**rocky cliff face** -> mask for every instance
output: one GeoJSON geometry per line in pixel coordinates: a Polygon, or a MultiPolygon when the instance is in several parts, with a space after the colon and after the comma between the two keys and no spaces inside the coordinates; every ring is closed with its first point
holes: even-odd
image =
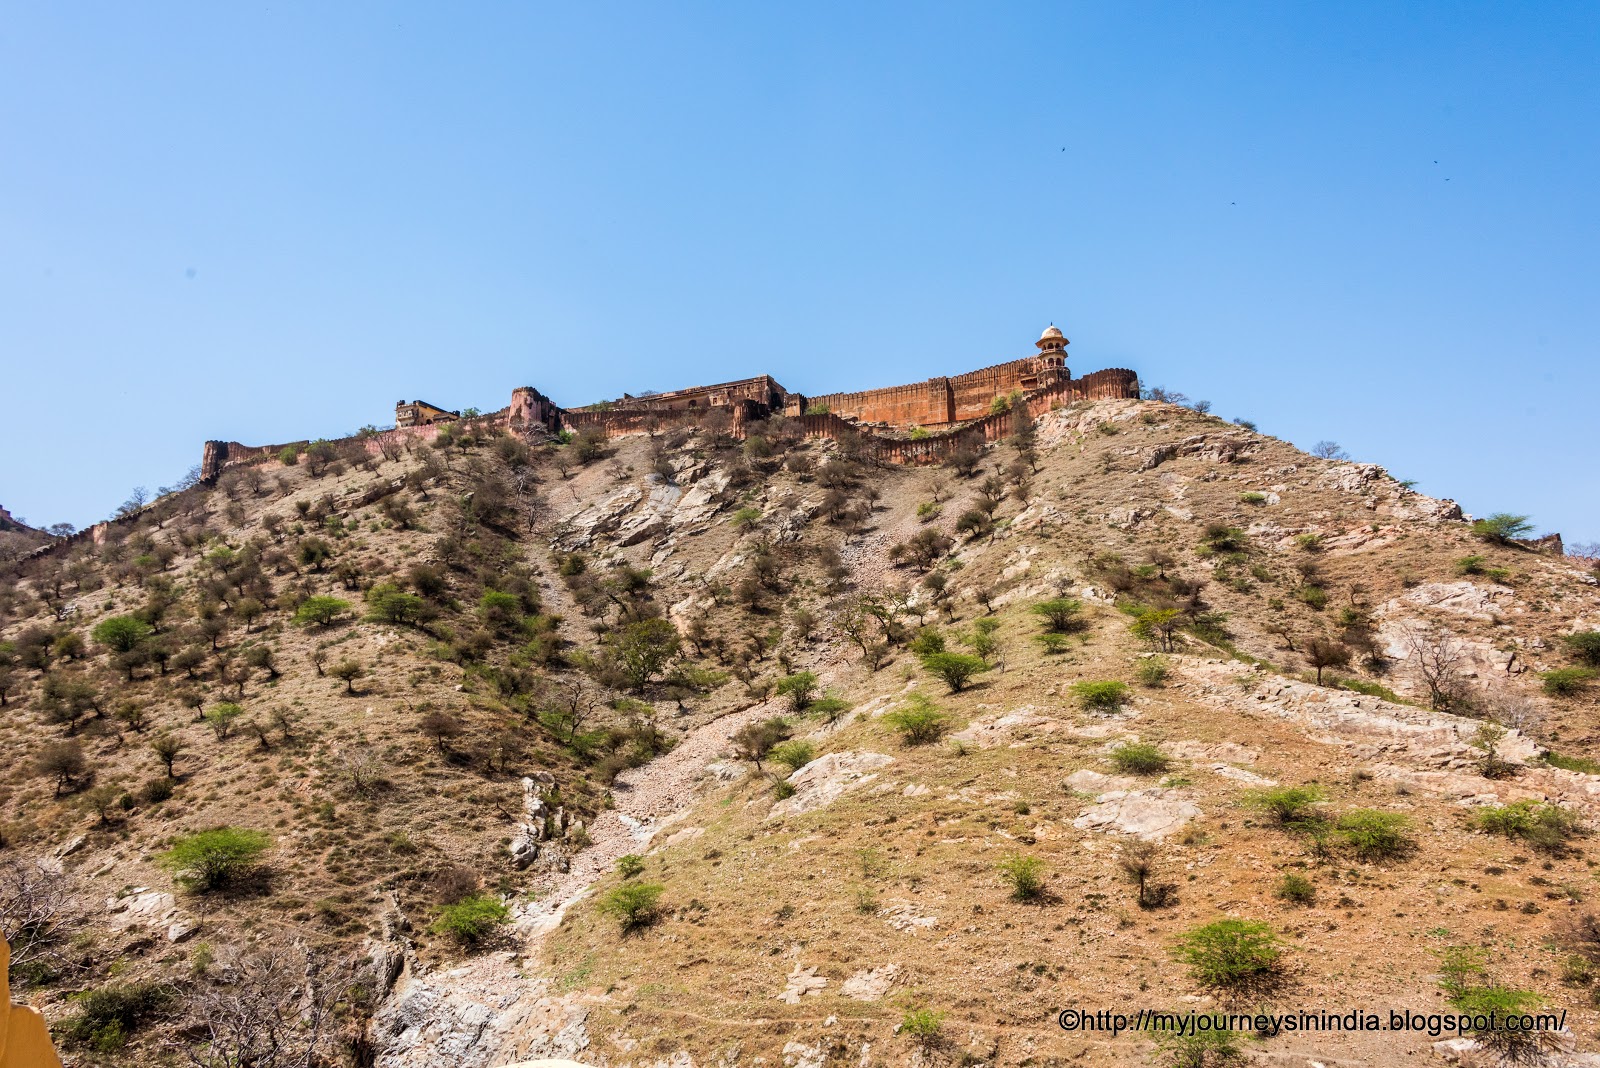
{"type": "MultiPolygon", "coordinates": [[[[89,1024],[59,1030],[69,1059],[130,1064],[172,1039],[203,1055],[237,1055],[248,1040],[211,1025],[267,954],[329,962],[280,978],[301,1007],[358,984],[300,1044],[383,1067],[561,1057],[608,1065],[1128,1063],[1151,1050],[1149,1036],[1066,1034],[1048,1022],[1066,1006],[1222,1007],[1238,1000],[1175,957],[1189,932],[1226,916],[1269,925],[1280,943],[1266,1004],[1449,1006],[1435,979],[1443,952],[1492,952],[1492,981],[1568,1010],[1568,1046],[1590,1047],[1597,1022],[1578,968],[1590,870],[1572,825],[1600,818],[1597,711],[1575,636],[1600,628],[1595,576],[1561,556],[1478,540],[1454,503],[1417,495],[1374,466],[1315,459],[1269,437],[1167,404],[1112,399],[1053,410],[1016,437],[939,468],[880,467],[774,419],[743,443],[671,428],[593,448],[487,434],[399,452],[247,466],[155,505],[107,537],[15,565],[0,600],[7,683],[0,821],[11,860],[0,902],[53,895],[29,991],[58,1025],[84,1018],[78,991],[133,988],[167,991],[95,1048],[89,1024]],[[252,863],[209,886],[171,850],[220,825],[264,836],[252,863]],[[1279,820],[1271,798],[1298,787],[1304,810],[1279,820]],[[1528,835],[1499,812],[1545,820],[1528,835]]],[[[1378,1065],[1432,1052],[1428,1035],[1281,1036],[1261,1047],[1273,1055],[1378,1065]]]]}

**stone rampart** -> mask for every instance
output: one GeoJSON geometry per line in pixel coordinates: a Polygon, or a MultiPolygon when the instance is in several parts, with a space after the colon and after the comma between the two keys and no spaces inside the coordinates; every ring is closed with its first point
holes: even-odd
{"type": "Polygon", "coordinates": [[[1029,357],[971,371],[957,376],[932,378],[926,382],[857,392],[829,394],[810,398],[809,406],[865,423],[882,423],[900,426],[938,426],[987,416],[996,397],[1008,397],[1018,392],[1027,393],[1059,383],[1068,377],[1065,367],[1044,357],[1029,357]]]}
{"type": "Polygon", "coordinates": [[[837,393],[808,398],[808,408],[867,423],[883,423],[903,426],[944,424],[955,420],[948,378],[935,378],[922,383],[849,393],[837,393]]]}

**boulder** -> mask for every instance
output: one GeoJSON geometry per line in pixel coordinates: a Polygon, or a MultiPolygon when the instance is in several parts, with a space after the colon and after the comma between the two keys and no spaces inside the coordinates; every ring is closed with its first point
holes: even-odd
{"type": "Polygon", "coordinates": [[[774,804],[766,818],[775,819],[807,812],[826,806],[847,792],[858,788],[875,779],[879,770],[894,762],[894,758],[883,754],[849,751],[829,754],[812,761],[790,775],[787,780],[796,790],[791,796],[774,804]]]}

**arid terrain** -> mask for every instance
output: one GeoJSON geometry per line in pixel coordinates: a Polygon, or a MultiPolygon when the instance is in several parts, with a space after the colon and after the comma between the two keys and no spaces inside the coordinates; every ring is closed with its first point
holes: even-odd
{"type": "Polygon", "coordinates": [[[14,944],[13,990],[46,1013],[68,1064],[496,1066],[547,1056],[606,1066],[1213,1064],[1237,1054],[1267,1064],[1600,1063],[1600,891],[1589,828],[1600,828],[1600,591],[1593,562],[1519,540],[1515,517],[1470,518],[1370,465],[1310,456],[1271,436],[1165,401],[1097,400],[1018,419],[1005,442],[968,445],[938,468],[880,464],[856,441],[808,441],[782,416],[744,430],[664,425],[619,438],[448,432],[404,447],[320,442],[163,497],[119,521],[20,557],[0,576],[0,927],[14,944]],[[1414,1032],[1232,1034],[1212,1042],[1059,1028],[1060,1011],[1444,1013],[1485,1008],[1564,1013],[1565,1031],[1529,1045],[1414,1032]]]}

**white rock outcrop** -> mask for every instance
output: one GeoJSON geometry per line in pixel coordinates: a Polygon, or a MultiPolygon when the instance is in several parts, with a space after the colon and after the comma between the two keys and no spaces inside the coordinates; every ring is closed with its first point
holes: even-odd
{"type": "Polygon", "coordinates": [[[894,762],[894,758],[884,754],[848,751],[828,754],[810,762],[791,774],[787,780],[794,788],[793,795],[773,804],[767,818],[775,819],[796,815],[826,806],[847,792],[859,788],[876,779],[879,771],[894,762]]]}

